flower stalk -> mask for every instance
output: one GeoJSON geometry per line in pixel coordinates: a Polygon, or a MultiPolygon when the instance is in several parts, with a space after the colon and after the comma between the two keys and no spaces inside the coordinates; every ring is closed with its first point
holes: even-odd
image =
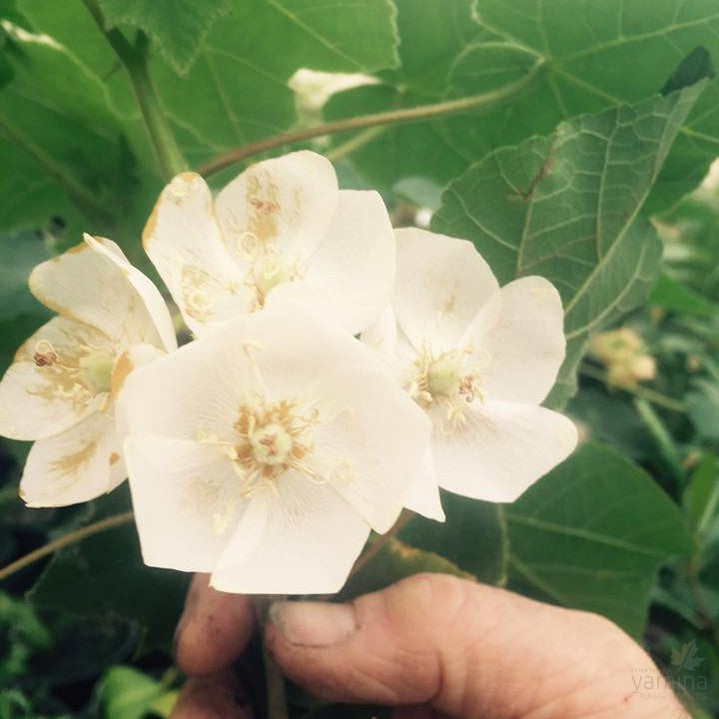
{"type": "Polygon", "coordinates": [[[29,553],[0,569],[0,582],[19,571],[59,550],[77,543],[91,536],[132,522],[134,518],[133,512],[129,511],[121,514],[111,516],[85,526],[48,543],[29,553]]]}
{"type": "MultiPolygon", "coordinates": [[[[198,172],[207,177],[249,157],[286,145],[328,135],[389,125],[415,122],[442,116],[469,112],[508,101],[526,89],[535,79],[545,62],[539,60],[521,79],[495,90],[470,96],[408,108],[364,115],[330,122],[312,127],[293,130],[260,140],[222,154],[209,161],[198,168],[198,172]]],[[[362,135],[360,139],[365,140],[366,136],[362,135]]]]}
{"type": "Polygon", "coordinates": [[[96,0],[83,0],[86,6],[98,26],[103,33],[127,72],[151,142],[155,150],[162,175],[166,181],[188,168],[161,107],[147,67],[148,39],[144,33],[139,32],[135,46],[130,44],[122,33],[115,29],[107,29],[102,12],[96,0]]]}

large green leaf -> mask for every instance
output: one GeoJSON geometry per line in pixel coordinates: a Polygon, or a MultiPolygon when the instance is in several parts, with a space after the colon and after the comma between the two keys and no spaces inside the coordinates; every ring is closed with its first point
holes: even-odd
{"type": "Polygon", "coordinates": [[[329,72],[370,72],[396,64],[396,35],[393,6],[386,0],[366,0],[329,7],[321,0],[303,0],[290,3],[282,0],[263,0],[251,3],[233,0],[230,12],[214,25],[189,73],[181,78],[165,63],[157,59],[152,68],[163,101],[186,155],[194,165],[217,153],[289,128],[296,120],[294,95],[287,83],[296,70],[302,67],[329,72]]]}
{"type": "Polygon", "coordinates": [[[453,562],[456,566],[485,583],[494,584],[503,584],[506,578],[506,533],[500,505],[470,499],[442,491],[442,503],[446,516],[446,521],[442,523],[417,516],[398,534],[401,540],[412,546],[437,553],[453,562]]]}
{"type": "Polygon", "coordinates": [[[126,24],[142,29],[156,42],[164,56],[178,72],[185,72],[194,60],[199,50],[201,41],[218,15],[227,9],[230,0],[205,0],[201,3],[191,0],[98,0],[108,27],[126,24]]]}
{"type": "MultiPolygon", "coordinates": [[[[394,70],[381,73],[382,84],[362,87],[339,94],[330,100],[326,108],[328,120],[393,109],[417,106],[441,100],[447,91],[447,79],[451,68],[458,55],[470,44],[487,36],[471,17],[472,0],[422,0],[396,0],[398,29],[401,40],[399,47],[400,65],[394,70]]],[[[454,176],[462,172],[472,160],[479,158],[486,150],[472,156],[456,148],[448,133],[445,121],[438,120],[386,128],[373,140],[365,143],[351,155],[352,160],[372,182],[389,187],[402,178],[418,176],[429,177],[443,185],[454,176]]],[[[476,122],[476,117],[455,119],[454,123],[476,122]]],[[[339,145],[346,140],[346,136],[339,136],[334,142],[339,145]]]]}
{"type": "MultiPolygon", "coordinates": [[[[443,82],[425,82],[425,74],[399,71],[385,78],[386,86],[349,91],[336,98],[329,109],[334,118],[356,114],[364,102],[374,111],[472,95],[507,85],[525,77],[534,63],[541,62],[544,70],[532,80],[530,87],[511,102],[477,113],[391,129],[351,155],[371,180],[391,187],[400,177],[420,173],[443,183],[496,146],[516,143],[532,135],[548,133],[560,120],[624,103],[634,103],[659,91],[684,57],[703,45],[715,59],[719,57],[719,18],[714,0],[692,0],[678,4],[675,0],[608,0],[604,1],[554,0],[550,3],[528,0],[456,0],[435,11],[434,4],[400,0],[398,20],[402,39],[400,47],[402,66],[414,67],[407,48],[430,47],[427,59],[441,57],[437,73],[443,82]],[[456,21],[451,32],[446,32],[449,17],[456,21]],[[420,141],[423,152],[415,153],[420,141]]],[[[661,209],[696,185],[719,150],[719,85],[715,81],[682,127],[678,143],[669,159],[652,202],[652,210],[661,209]]]]}
{"type": "Polygon", "coordinates": [[[639,636],[645,624],[649,595],[658,568],[672,556],[690,551],[691,545],[680,511],[647,474],[615,452],[602,445],[588,444],[532,487],[515,503],[505,507],[510,549],[509,558],[510,587],[571,607],[599,612],[612,619],[634,636],[639,636]]]}
{"type": "Polygon", "coordinates": [[[125,126],[126,120],[116,105],[106,84],[91,67],[80,61],[68,47],[44,33],[32,32],[10,22],[7,27],[13,39],[13,51],[7,55],[14,68],[14,77],[0,92],[0,152],[4,158],[0,177],[0,227],[11,228],[21,226],[44,227],[50,217],[62,218],[76,242],[82,229],[107,234],[113,227],[112,219],[122,216],[127,210],[135,184],[135,163],[125,126]]]}
{"type": "MultiPolygon", "coordinates": [[[[448,574],[470,579],[471,574],[463,570],[447,558],[435,552],[412,547],[392,537],[369,561],[354,572],[338,595],[341,600],[345,601],[367,593],[382,589],[406,577],[425,572],[448,574]]],[[[368,549],[371,551],[372,543],[368,549]]],[[[383,540],[375,539],[375,542],[383,540]]]]}
{"type": "MultiPolygon", "coordinates": [[[[64,218],[74,236],[81,230],[111,235],[127,247],[136,239],[162,183],[126,72],[81,0],[20,0],[19,5],[32,32],[10,23],[16,49],[8,57],[16,76],[0,91],[0,150],[4,161],[0,177],[0,228],[43,225],[52,214],[64,218]]],[[[197,46],[183,48],[198,55],[188,75],[180,77],[159,51],[152,53],[151,72],[166,114],[190,163],[196,164],[217,153],[290,127],[296,123],[294,95],[286,82],[300,66],[324,71],[371,72],[397,64],[394,8],[389,0],[362,0],[329,8],[321,0],[245,2],[230,0],[227,14],[201,39],[201,27],[190,28],[175,14],[192,3],[173,3],[173,20],[162,25],[167,3],[104,1],[111,22],[141,22],[142,27],[159,39],[160,49],[177,40],[177,33],[193,32],[197,46]]]]}
{"type": "MultiPolygon", "coordinates": [[[[145,631],[145,647],[169,647],[175,624],[183,606],[188,574],[146,567],[142,562],[135,526],[130,523],[93,536],[56,553],[31,591],[29,597],[36,606],[84,615],[110,614],[137,622],[145,631]]],[[[124,485],[107,497],[93,503],[87,517],[87,523],[127,510],[129,506],[129,492],[124,485]]]]}
{"type": "Polygon", "coordinates": [[[651,190],[678,131],[706,84],[702,82],[664,97],[657,96],[635,106],[612,109],[596,115],[584,115],[560,124],[552,136],[531,138],[517,147],[499,148],[448,186],[432,226],[440,232],[473,240],[502,284],[520,276],[537,274],[547,277],[558,288],[564,304],[567,356],[549,404],[561,405],[575,389],[575,370],[590,332],[613,320],[642,301],[656,280],[662,247],[654,229],[638,213],[651,190]]]}

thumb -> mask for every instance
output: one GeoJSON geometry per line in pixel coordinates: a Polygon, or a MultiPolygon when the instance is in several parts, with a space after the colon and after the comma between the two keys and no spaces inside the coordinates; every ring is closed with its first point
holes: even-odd
{"type": "Polygon", "coordinates": [[[267,630],[267,642],[279,666],[292,678],[323,698],[336,701],[377,703],[393,706],[428,706],[456,718],[529,716],[610,717],[688,716],[668,688],[663,698],[641,696],[632,680],[633,673],[653,665],[648,656],[615,625],[600,616],[539,603],[499,589],[443,575],[424,574],[411,577],[382,591],[363,596],[350,605],[313,602],[284,602],[273,605],[267,630]]]}

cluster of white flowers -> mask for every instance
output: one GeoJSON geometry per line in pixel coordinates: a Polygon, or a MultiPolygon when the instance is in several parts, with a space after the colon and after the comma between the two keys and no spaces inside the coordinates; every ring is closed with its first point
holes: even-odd
{"type": "Polygon", "coordinates": [[[169,312],[157,288],[108,240],[85,236],[85,243],[35,268],[29,280],[32,293],[58,314],[23,344],[0,385],[0,434],[32,441],[20,492],[29,506],[57,506],[88,500],[113,489],[128,474],[144,560],[149,565],[212,573],[211,585],[228,592],[323,593],[340,589],[372,529],[382,534],[392,527],[404,507],[443,521],[438,486],[469,497],[508,502],[574,450],[577,431],[566,417],[539,406],[551,388],[565,354],[561,300],[552,285],[541,277],[525,277],[502,288],[471,243],[416,229],[394,230],[378,193],[339,190],[331,163],[307,150],[249,167],[214,198],[202,177],[191,173],[179,175],[165,188],[144,231],[143,245],[196,339],[178,350],[169,312]]]}

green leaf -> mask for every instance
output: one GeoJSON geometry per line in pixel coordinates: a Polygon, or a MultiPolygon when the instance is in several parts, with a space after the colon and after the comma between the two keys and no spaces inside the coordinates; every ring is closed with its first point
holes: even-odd
{"type": "Polygon", "coordinates": [[[168,692],[162,684],[136,669],[128,666],[114,666],[107,671],[101,685],[100,695],[106,711],[106,719],[141,719],[149,714],[168,717],[176,698],[176,692],[168,692]]]}
{"type": "MultiPolygon", "coordinates": [[[[472,19],[471,0],[456,0],[450,3],[445,0],[396,0],[399,37],[399,68],[379,74],[382,84],[363,87],[338,94],[330,100],[325,109],[326,119],[337,119],[442,101],[446,92],[448,75],[455,59],[470,43],[479,39],[483,31],[472,19]]],[[[476,151],[469,155],[457,150],[446,128],[445,119],[385,128],[380,135],[351,154],[352,161],[372,182],[388,189],[404,177],[425,177],[442,186],[454,176],[462,172],[477,155],[476,151]]],[[[460,123],[475,123],[476,116],[453,121],[460,123]]],[[[341,136],[332,142],[339,145],[348,138],[341,136]]]]}
{"type": "Polygon", "coordinates": [[[14,79],[0,90],[0,153],[3,158],[3,170],[0,174],[0,228],[45,227],[50,217],[59,217],[70,229],[74,242],[79,240],[81,231],[89,229],[97,233],[108,233],[113,219],[125,215],[134,184],[134,159],[123,126],[124,119],[116,108],[105,83],[64,45],[44,34],[29,31],[13,23],[3,23],[13,38],[15,50],[9,57],[14,69],[14,79]]]}
{"type": "Polygon", "coordinates": [[[373,558],[351,576],[338,596],[342,601],[384,588],[404,578],[423,572],[443,573],[470,579],[470,574],[462,570],[449,560],[432,551],[414,548],[392,537],[377,553],[373,558]]]}
{"type": "Polygon", "coordinates": [[[297,119],[294,94],[287,84],[291,76],[301,67],[330,72],[372,72],[396,64],[396,33],[393,8],[389,0],[362,0],[330,6],[322,0],[263,0],[251,3],[233,0],[230,12],[211,28],[195,63],[186,76],[181,78],[159,58],[151,67],[162,100],[175,129],[182,148],[191,163],[198,164],[213,155],[289,128],[297,119]]]}
{"type": "Polygon", "coordinates": [[[679,510],[647,474],[609,448],[596,444],[587,444],[526,492],[518,501],[505,508],[510,546],[509,567],[511,587],[566,606],[603,613],[634,636],[639,636],[644,628],[650,591],[658,568],[672,556],[691,551],[691,542],[679,510]]]}
{"type": "Polygon", "coordinates": [[[672,312],[677,312],[704,317],[710,317],[716,315],[719,310],[719,306],[665,273],[662,273],[648,300],[650,304],[672,312]]]}
{"type": "Polygon", "coordinates": [[[682,499],[682,504],[689,521],[690,525],[699,538],[706,531],[710,523],[716,519],[717,509],[719,505],[719,491],[718,472],[716,455],[712,452],[707,452],[703,457],[701,462],[692,475],[690,483],[685,490],[682,499]]]}
{"type": "Polygon", "coordinates": [[[583,429],[592,440],[612,445],[618,451],[635,461],[650,460],[656,457],[656,447],[653,438],[631,403],[626,402],[621,394],[609,394],[595,386],[582,386],[578,393],[572,398],[567,406],[567,413],[575,420],[580,422],[584,425],[583,429]]]}
{"type": "MultiPolygon", "coordinates": [[[[168,649],[176,621],[180,614],[189,577],[184,573],[145,567],[142,561],[135,526],[130,523],[95,535],[56,553],[27,597],[36,605],[79,614],[94,615],[110,613],[136,622],[146,630],[144,648],[160,647],[168,649]]],[[[129,495],[126,484],[103,499],[93,502],[87,517],[88,522],[126,511],[129,507],[129,495]]]]}
{"type": "Polygon", "coordinates": [[[42,317],[51,314],[31,294],[28,288],[28,278],[33,267],[49,257],[48,248],[38,232],[24,232],[8,236],[0,235],[0,324],[21,314],[36,314],[42,317]]]}
{"type": "MultiPolygon", "coordinates": [[[[532,63],[541,62],[544,68],[528,89],[509,103],[478,112],[392,128],[351,155],[369,179],[390,188],[402,176],[423,174],[443,184],[495,147],[518,143],[532,135],[549,133],[563,119],[641,100],[661,90],[669,78],[690,77],[675,70],[691,54],[696,61],[699,45],[715,58],[719,57],[719,20],[713,0],[697,0],[679,5],[673,0],[655,0],[649,9],[644,0],[619,0],[579,3],[574,0],[554,0],[550,4],[529,0],[464,0],[437,9],[433,2],[398,1],[402,67],[395,75],[386,76],[382,95],[377,87],[350,91],[337,97],[329,109],[334,119],[354,115],[364,100],[372,112],[473,95],[483,90],[497,89],[526,76],[532,63]],[[437,63],[437,72],[413,73],[408,48],[427,48],[426,63],[437,63]],[[446,33],[451,17],[455,26],[446,33]]],[[[684,125],[651,200],[651,211],[663,210],[700,182],[719,147],[719,83],[713,82],[684,125]]],[[[692,70],[710,68],[697,62],[692,70]]]]}
{"type": "Polygon", "coordinates": [[[98,0],[108,27],[126,24],[141,29],[154,40],[169,63],[180,73],[186,72],[198,54],[203,39],[218,16],[227,11],[230,0],[205,0],[201,3],[191,0],[98,0]]]}
{"type": "Polygon", "coordinates": [[[693,389],[686,395],[686,401],[688,413],[697,431],[697,435],[701,439],[715,440],[719,439],[719,385],[715,382],[703,379],[696,379],[693,383],[693,389]]]}
{"type": "Polygon", "coordinates": [[[468,572],[481,581],[488,584],[503,584],[506,579],[506,532],[501,507],[496,504],[469,499],[442,490],[442,503],[447,519],[442,523],[430,520],[418,515],[399,533],[399,538],[410,546],[434,552],[449,560],[463,571],[468,572]]]}
{"type": "Polygon", "coordinates": [[[710,54],[706,48],[699,46],[692,51],[681,63],[665,84],[660,93],[665,95],[693,84],[704,78],[713,78],[716,76],[710,54]]]}
{"type": "Polygon", "coordinates": [[[662,246],[653,228],[638,214],[671,148],[675,135],[706,85],[704,81],[666,97],[656,97],[632,107],[612,109],[597,115],[584,115],[560,124],[552,136],[532,138],[517,147],[499,148],[450,184],[443,196],[443,205],[433,219],[433,229],[473,241],[502,284],[523,275],[543,275],[557,287],[564,303],[567,355],[549,404],[559,406],[574,392],[576,367],[589,334],[641,303],[654,283],[659,267],[662,246]]]}

